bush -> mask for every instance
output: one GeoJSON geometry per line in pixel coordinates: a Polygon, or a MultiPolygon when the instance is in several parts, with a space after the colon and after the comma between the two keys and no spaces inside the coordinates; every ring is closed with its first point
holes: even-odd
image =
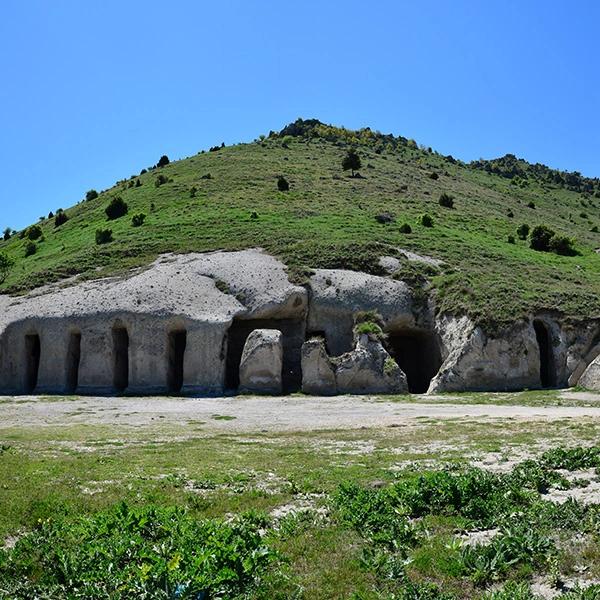
{"type": "Polygon", "coordinates": [[[544,225],[539,225],[534,227],[531,233],[530,240],[530,246],[533,250],[548,252],[551,238],[555,235],[554,231],[544,225]]]}
{"type": "Polygon", "coordinates": [[[568,237],[559,235],[555,235],[550,239],[549,246],[549,251],[559,255],[568,256],[572,256],[576,254],[576,253],[573,247],[574,241],[568,237]]]}
{"type": "Polygon", "coordinates": [[[136,180],[135,187],[141,187],[142,185],[142,183],[140,179],[139,178],[136,180]]]}
{"type": "Polygon", "coordinates": [[[290,186],[288,181],[282,176],[278,176],[277,184],[278,190],[282,192],[289,191],[290,186]]]}
{"type": "Polygon", "coordinates": [[[0,253],[0,284],[4,283],[10,271],[14,264],[14,260],[3,253],[0,253]]]}
{"type": "Polygon", "coordinates": [[[146,216],[144,213],[141,213],[133,215],[132,220],[132,226],[134,227],[138,227],[142,226],[145,220],[146,216]]]}
{"type": "Polygon", "coordinates": [[[58,210],[56,214],[54,220],[54,226],[57,227],[67,222],[68,218],[67,214],[62,210],[58,210]]]}
{"type": "Polygon", "coordinates": [[[590,230],[590,232],[597,233],[598,231],[598,226],[593,226],[590,230]]]}
{"type": "Polygon", "coordinates": [[[533,201],[529,201],[531,202],[528,202],[527,207],[533,209],[535,209],[535,203],[533,201]]]}
{"type": "Polygon", "coordinates": [[[404,234],[408,234],[412,233],[412,229],[411,226],[407,223],[403,223],[399,228],[399,232],[404,234]]]}
{"type": "Polygon", "coordinates": [[[197,192],[197,188],[194,186],[193,185],[190,189],[190,198],[194,198],[195,197],[197,192]]]}
{"type": "Polygon", "coordinates": [[[507,217],[509,218],[513,218],[514,216],[514,215],[513,211],[509,209],[507,212],[507,217]]]}
{"type": "Polygon", "coordinates": [[[118,196],[112,199],[109,205],[106,207],[105,212],[109,220],[113,220],[121,217],[127,214],[128,210],[128,205],[124,202],[122,198],[118,196]]]}
{"type": "Polygon", "coordinates": [[[440,196],[438,201],[440,206],[447,208],[453,208],[454,206],[454,197],[446,193],[442,193],[440,196]]]}
{"type": "Polygon", "coordinates": [[[10,240],[10,239],[12,236],[12,229],[9,227],[7,227],[3,232],[3,240],[6,241],[10,240]]]}
{"type": "Polygon", "coordinates": [[[379,214],[375,216],[375,219],[378,223],[383,224],[391,223],[395,221],[395,216],[388,212],[384,212],[379,214]]]}
{"type": "Polygon", "coordinates": [[[163,167],[169,164],[170,162],[169,158],[165,155],[162,155],[157,164],[157,167],[163,167]]]}
{"type": "Polygon", "coordinates": [[[37,251],[37,245],[32,241],[28,241],[25,245],[25,257],[28,257],[34,255],[37,251]]]}
{"type": "Polygon", "coordinates": [[[205,179],[209,180],[213,178],[212,177],[211,173],[207,173],[203,175],[202,174],[201,179],[205,179]]]}
{"type": "Polygon", "coordinates": [[[42,237],[43,233],[41,227],[37,225],[33,225],[27,229],[26,237],[30,240],[36,240],[42,237]]]}
{"type": "Polygon", "coordinates": [[[95,235],[95,240],[97,245],[105,244],[113,241],[112,233],[112,229],[97,229],[95,235]]]}
{"type": "Polygon", "coordinates": [[[359,156],[354,149],[350,149],[347,153],[342,162],[342,167],[344,171],[351,170],[352,176],[353,178],[355,175],[355,171],[358,171],[362,165],[361,160],[359,156]]]}
{"type": "Polygon", "coordinates": [[[525,240],[529,234],[530,229],[529,225],[525,224],[523,224],[518,227],[516,231],[518,236],[520,240],[525,240]]]}
{"type": "Polygon", "coordinates": [[[508,235],[508,236],[507,240],[509,244],[515,244],[515,237],[512,235],[508,235]]]}
{"type": "Polygon", "coordinates": [[[437,180],[439,179],[439,175],[435,172],[431,172],[429,175],[429,178],[433,180],[437,180]]]}
{"type": "Polygon", "coordinates": [[[169,182],[169,178],[162,174],[159,174],[156,179],[155,182],[155,187],[160,187],[160,186],[169,182]]]}
{"type": "Polygon", "coordinates": [[[422,226],[430,228],[433,227],[433,218],[428,214],[422,214],[420,218],[420,222],[422,226]]]}
{"type": "Polygon", "coordinates": [[[92,189],[87,192],[86,193],[86,198],[85,196],[86,201],[94,200],[94,199],[98,198],[99,195],[97,191],[93,189],[92,189]]]}

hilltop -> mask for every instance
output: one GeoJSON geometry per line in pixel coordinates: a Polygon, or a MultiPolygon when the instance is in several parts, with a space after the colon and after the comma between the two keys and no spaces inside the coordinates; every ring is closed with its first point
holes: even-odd
{"type": "Polygon", "coordinates": [[[251,142],[228,147],[217,146],[187,158],[151,167],[62,211],[49,205],[52,216],[25,230],[0,243],[0,251],[16,262],[1,289],[3,293],[18,293],[76,275],[81,279],[97,278],[148,265],[163,252],[200,252],[261,247],[287,264],[291,281],[302,284],[313,268],[342,268],[386,275],[380,256],[399,258],[393,277],[406,281],[434,299],[439,313],[467,314],[480,323],[501,324],[538,310],[556,311],[576,319],[600,315],[600,258],[594,250],[600,245],[600,180],[530,164],[511,155],[495,160],[466,163],[417,145],[413,140],[364,129],[354,131],[323,124],[316,120],[298,121],[251,142]],[[516,232],[520,225],[543,225],[574,241],[574,255],[566,256],[530,249],[530,238],[520,239],[516,232]],[[353,177],[341,165],[349,148],[354,148],[361,160],[360,176],[353,177]],[[104,209],[117,197],[128,205],[128,214],[109,221],[104,209]],[[398,250],[403,249],[436,259],[428,262],[408,262],[398,250]],[[110,228],[112,241],[96,244],[96,231],[110,228]],[[280,175],[290,184],[288,192],[277,189],[280,175]],[[438,200],[444,194],[453,200],[453,207],[442,206],[438,200]],[[133,215],[146,215],[136,227],[132,225],[133,215]],[[424,226],[423,215],[430,215],[434,226],[424,226]],[[59,226],[55,219],[59,211],[67,217],[59,226]]]}

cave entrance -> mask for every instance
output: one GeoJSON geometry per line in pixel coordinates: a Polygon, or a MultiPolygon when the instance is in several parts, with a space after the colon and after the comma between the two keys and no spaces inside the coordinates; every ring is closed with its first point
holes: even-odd
{"type": "Polygon", "coordinates": [[[234,319],[227,335],[227,350],[225,384],[225,389],[233,391],[239,387],[239,369],[244,346],[249,335],[254,329],[273,329],[281,331],[283,347],[282,385],[284,394],[297,391],[301,388],[301,349],[305,339],[305,326],[303,320],[291,319],[234,319]]]}
{"type": "Polygon", "coordinates": [[[112,331],[113,343],[113,358],[114,362],[113,369],[113,383],[114,389],[118,392],[124,392],[127,388],[129,384],[129,336],[126,327],[114,327],[112,331]]]}
{"type": "Polygon", "coordinates": [[[391,332],[388,337],[388,345],[392,356],[402,370],[406,374],[409,391],[416,394],[426,393],[432,378],[436,375],[441,365],[441,355],[435,334],[429,331],[415,330],[391,332]]]}
{"type": "Polygon", "coordinates": [[[539,349],[540,361],[540,382],[542,388],[547,388],[556,387],[557,383],[556,372],[556,367],[554,357],[552,341],[552,337],[548,328],[544,322],[539,320],[534,320],[533,324],[539,349]]]}
{"type": "Polygon", "coordinates": [[[80,360],[81,358],[81,334],[78,332],[72,332],[69,337],[68,350],[67,348],[66,381],[66,393],[74,393],[78,386],[80,360]]]}
{"type": "Polygon", "coordinates": [[[184,360],[187,341],[187,334],[186,330],[169,331],[168,338],[168,359],[167,382],[167,388],[170,393],[177,394],[181,391],[184,381],[184,360]]]}
{"type": "Polygon", "coordinates": [[[38,334],[25,335],[25,351],[26,355],[25,368],[25,394],[32,394],[37,386],[41,352],[40,338],[38,334]]]}

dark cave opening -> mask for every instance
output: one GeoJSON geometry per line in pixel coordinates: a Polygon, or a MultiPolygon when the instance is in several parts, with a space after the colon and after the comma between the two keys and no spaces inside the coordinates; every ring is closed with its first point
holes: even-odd
{"type": "Polygon", "coordinates": [[[67,393],[74,393],[78,386],[80,360],[81,358],[81,333],[77,332],[72,332],[69,337],[66,361],[66,384],[65,388],[67,393]]]}
{"type": "Polygon", "coordinates": [[[113,387],[118,392],[124,392],[127,388],[129,384],[129,336],[126,328],[122,327],[114,327],[112,331],[113,343],[113,387]]]}
{"type": "Polygon", "coordinates": [[[25,375],[25,394],[32,394],[37,386],[41,351],[41,347],[40,338],[38,334],[25,335],[25,347],[26,359],[25,366],[26,370],[25,375]]]}
{"type": "Polygon", "coordinates": [[[534,320],[533,324],[539,349],[540,361],[540,382],[542,388],[550,388],[557,386],[556,368],[551,335],[545,323],[539,320],[534,320]]]}
{"type": "Polygon", "coordinates": [[[249,335],[254,329],[273,329],[281,331],[283,342],[283,352],[282,385],[284,393],[297,392],[301,387],[302,380],[301,367],[301,350],[305,334],[304,321],[295,319],[234,319],[227,335],[227,351],[225,381],[225,389],[235,391],[239,386],[239,369],[244,346],[249,335]]]}
{"type": "Polygon", "coordinates": [[[182,389],[184,381],[184,360],[187,341],[187,334],[186,330],[169,331],[168,338],[168,359],[167,382],[167,386],[169,393],[178,394],[182,389]]]}
{"type": "Polygon", "coordinates": [[[426,393],[432,379],[437,373],[441,365],[441,355],[435,334],[429,331],[417,330],[402,330],[389,333],[388,344],[390,353],[407,377],[408,386],[411,393],[420,394],[426,393]]]}

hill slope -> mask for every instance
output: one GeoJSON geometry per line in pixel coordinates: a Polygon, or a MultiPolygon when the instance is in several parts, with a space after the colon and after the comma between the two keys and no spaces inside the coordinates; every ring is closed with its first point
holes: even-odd
{"type": "Polygon", "coordinates": [[[578,319],[600,315],[600,258],[594,250],[600,245],[600,234],[592,230],[600,223],[600,182],[573,174],[563,174],[507,156],[497,161],[479,161],[468,165],[425,149],[404,138],[378,134],[367,129],[354,132],[311,121],[299,121],[257,142],[216,149],[160,167],[118,183],[98,196],[66,210],[68,221],[56,228],[52,218],[39,223],[43,235],[34,254],[25,258],[27,231],[0,243],[0,249],[16,262],[1,290],[14,293],[77,274],[87,278],[117,273],[134,266],[145,266],[160,253],[236,249],[259,246],[284,259],[293,280],[300,281],[308,267],[350,268],[380,274],[379,256],[395,254],[400,247],[443,260],[441,269],[401,261],[396,277],[407,279],[418,287],[427,280],[426,290],[434,296],[439,312],[466,313],[481,323],[505,323],[534,310],[557,310],[578,319]],[[528,240],[519,240],[515,231],[520,224],[547,225],[560,234],[574,238],[578,256],[562,256],[530,249],[528,240]],[[353,178],[340,167],[349,146],[355,146],[362,160],[361,178],[353,178]],[[129,206],[128,215],[109,222],[104,211],[111,199],[120,196],[129,206]],[[111,228],[114,241],[98,246],[95,241],[96,229],[111,228]],[[441,207],[437,201],[443,192],[454,196],[454,209],[441,207]],[[286,192],[277,191],[277,176],[284,175],[292,188],[286,192]],[[148,215],[142,227],[132,227],[131,217],[138,212],[148,215]],[[425,212],[433,217],[433,227],[424,227],[419,220],[425,212]],[[374,217],[387,213],[395,219],[382,224],[374,217]],[[402,224],[409,223],[412,233],[403,233],[402,224]],[[160,175],[168,181],[156,186],[160,175]]]}

